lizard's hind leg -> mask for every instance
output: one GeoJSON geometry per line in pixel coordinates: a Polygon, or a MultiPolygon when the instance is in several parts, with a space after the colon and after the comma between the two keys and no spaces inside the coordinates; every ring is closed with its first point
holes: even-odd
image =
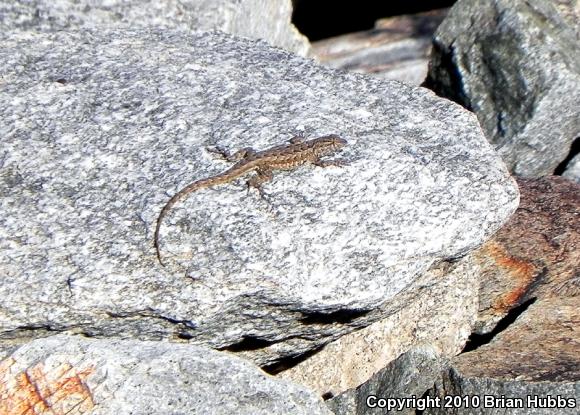
{"type": "Polygon", "coordinates": [[[255,175],[247,181],[248,192],[251,188],[255,188],[259,193],[262,198],[265,196],[262,189],[262,184],[272,180],[273,176],[272,169],[264,168],[260,168],[256,170],[256,175],[255,175]]]}

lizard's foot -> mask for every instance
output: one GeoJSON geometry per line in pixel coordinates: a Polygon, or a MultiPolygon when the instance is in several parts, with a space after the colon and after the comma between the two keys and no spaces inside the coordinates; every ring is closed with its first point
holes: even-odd
{"type": "Polygon", "coordinates": [[[262,187],[258,186],[254,186],[248,182],[247,183],[247,192],[249,194],[251,190],[252,189],[258,190],[257,191],[261,199],[267,200],[267,194],[263,191],[262,187]]]}
{"type": "Polygon", "coordinates": [[[265,202],[268,207],[267,211],[268,213],[272,213],[273,204],[272,203],[272,198],[265,192],[261,186],[256,186],[252,184],[248,180],[247,185],[247,191],[249,195],[249,193],[251,189],[255,189],[258,193],[259,197],[259,199],[265,202]]]}
{"type": "Polygon", "coordinates": [[[259,181],[257,176],[254,176],[254,177],[246,182],[247,190],[248,195],[251,189],[253,189],[257,190],[261,198],[265,198],[265,194],[259,181]]]}
{"type": "Polygon", "coordinates": [[[262,189],[262,184],[271,180],[273,176],[272,169],[261,168],[256,171],[256,175],[250,178],[251,179],[247,181],[248,193],[251,188],[255,188],[259,192],[261,199],[266,199],[266,196],[262,189]]]}

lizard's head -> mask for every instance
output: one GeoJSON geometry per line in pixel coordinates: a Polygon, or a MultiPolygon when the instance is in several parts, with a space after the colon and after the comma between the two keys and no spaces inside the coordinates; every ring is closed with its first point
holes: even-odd
{"type": "Polygon", "coordinates": [[[341,148],[347,144],[346,140],[343,139],[336,135],[333,134],[321,137],[314,140],[315,142],[314,146],[318,153],[319,154],[324,154],[335,151],[341,148]]]}

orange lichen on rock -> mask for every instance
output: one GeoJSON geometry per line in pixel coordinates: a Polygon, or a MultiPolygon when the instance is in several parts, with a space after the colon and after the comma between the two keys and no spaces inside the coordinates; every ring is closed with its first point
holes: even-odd
{"type": "Polygon", "coordinates": [[[88,376],[95,371],[93,367],[78,370],[69,363],[62,363],[55,367],[49,367],[41,362],[25,370],[13,370],[16,362],[12,357],[0,362],[0,415],[37,415],[42,414],[59,415],[86,414],[90,412],[94,406],[92,394],[85,381],[88,376]]]}
{"type": "Polygon", "coordinates": [[[496,298],[491,307],[496,310],[506,311],[519,303],[530,287],[535,282],[536,272],[536,268],[532,263],[510,256],[502,246],[496,242],[490,241],[485,247],[488,255],[494,260],[497,265],[505,270],[513,277],[512,282],[512,288],[496,298]]]}

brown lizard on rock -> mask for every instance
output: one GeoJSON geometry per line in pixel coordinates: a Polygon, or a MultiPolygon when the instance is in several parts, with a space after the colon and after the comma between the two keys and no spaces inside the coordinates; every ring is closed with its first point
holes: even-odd
{"type": "Polygon", "coordinates": [[[163,265],[159,248],[159,233],[163,218],[174,205],[192,192],[197,190],[231,182],[248,172],[253,171],[258,173],[247,182],[248,188],[252,187],[260,190],[262,184],[272,179],[272,170],[289,170],[301,165],[308,163],[323,167],[343,164],[336,161],[321,161],[320,157],[335,152],[346,144],[345,140],[335,135],[329,135],[305,141],[302,137],[295,137],[291,139],[289,144],[277,146],[258,152],[250,148],[240,150],[230,156],[225,156],[228,161],[238,161],[231,168],[220,174],[193,182],[174,195],[162,209],[157,220],[154,236],[154,244],[159,262],[163,265]]]}

